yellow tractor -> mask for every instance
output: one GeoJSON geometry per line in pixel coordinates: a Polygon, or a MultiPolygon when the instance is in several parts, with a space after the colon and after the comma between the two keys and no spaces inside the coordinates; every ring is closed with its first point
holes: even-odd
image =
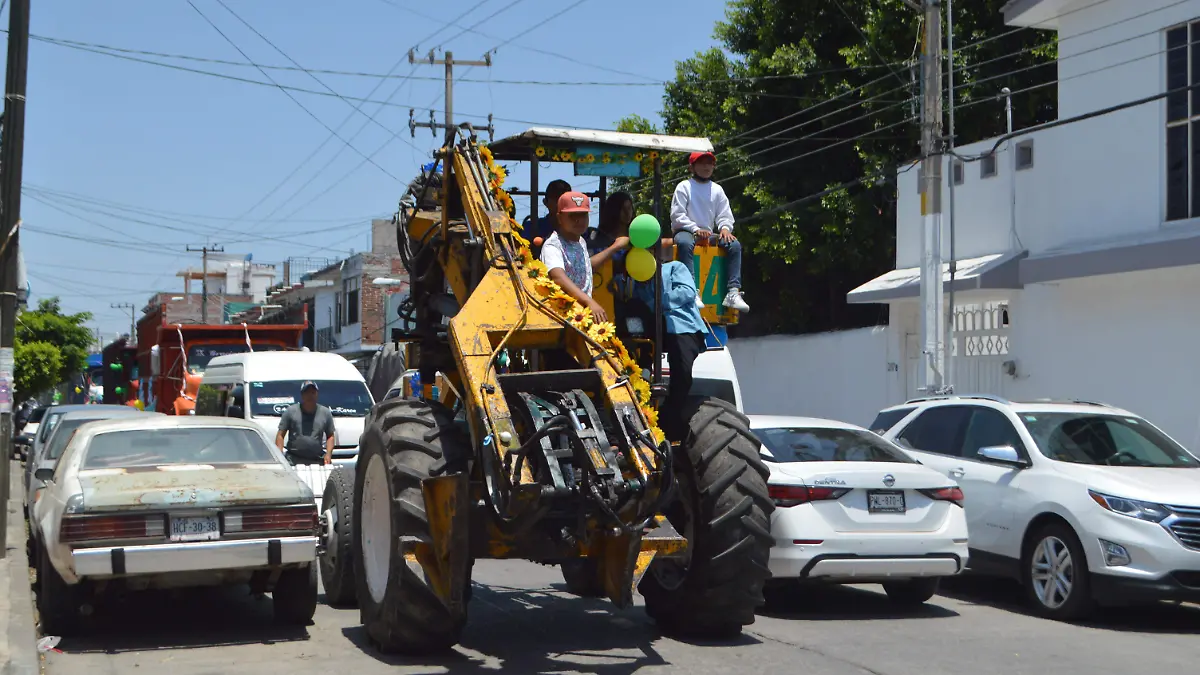
{"type": "Polygon", "coordinates": [[[636,587],[648,612],[667,633],[708,637],[733,634],[753,621],[769,571],[771,501],[757,441],[737,408],[714,398],[690,402],[685,437],[671,444],[657,427],[657,406],[661,401],[661,321],[638,336],[625,334],[626,347],[609,325],[592,325],[555,292],[512,217],[512,203],[494,158],[527,160],[533,168],[531,199],[536,203],[538,161],[572,161],[578,174],[639,176],[651,168],[657,186],[662,153],[712,149],[707,140],[597,131],[536,129],[488,146],[480,143],[469,124],[450,131],[433,167],[427,167],[402,199],[397,218],[399,244],[410,278],[410,295],[400,310],[412,328],[392,331],[421,382],[415,396],[382,401],[370,413],[353,476],[353,501],[339,526],[353,544],[343,549],[352,563],[340,580],[353,586],[362,622],[372,640],[384,651],[416,653],[446,650],[458,642],[466,620],[473,564],[476,559],[520,559],[560,566],[575,590],[606,596],[619,607],[631,606],[636,587]]]}

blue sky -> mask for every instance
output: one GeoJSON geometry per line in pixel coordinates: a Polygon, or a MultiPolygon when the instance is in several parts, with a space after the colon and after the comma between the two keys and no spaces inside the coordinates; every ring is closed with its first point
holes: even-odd
{"type": "MultiPolygon", "coordinates": [[[[485,115],[544,124],[608,128],[631,111],[658,120],[663,80],[672,78],[676,61],[713,45],[712,26],[724,16],[724,1],[692,0],[683,13],[674,2],[567,0],[448,0],[436,4],[409,0],[223,0],[242,19],[305,68],[385,75],[395,65],[394,78],[318,74],[268,69],[265,73],[282,85],[383,101],[390,95],[393,105],[365,104],[361,108],[380,124],[352,111],[358,102],[292,91],[311,116],[279,89],[145,64],[35,40],[30,45],[24,179],[22,246],[35,299],[58,294],[67,310],[95,312],[94,326],[109,334],[128,329],[128,310],[111,309],[110,303],[132,302],[140,309],[154,290],[183,291],[175,272],[201,261],[185,248],[218,242],[227,252],[252,253],[256,262],[279,262],[290,256],[340,257],[369,247],[369,217],[391,214],[404,187],[435,145],[427,129],[408,134],[409,105],[421,121],[443,104],[442,66],[408,64],[409,47],[451,49],[459,59],[475,59],[500,44],[491,68],[456,69],[463,81],[455,89],[456,117],[482,123],[485,115]],[[638,82],[642,87],[544,86],[500,83],[494,80],[638,82]],[[141,250],[104,245],[99,242],[134,242],[141,250]],[[358,149],[347,149],[321,122],[358,149]],[[490,37],[462,30],[495,14],[474,29],[490,37]],[[562,10],[568,11],[540,27],[534,26],[562,10]]],[[[239,48],[260,65],[293,65],[215,0],[191,0],[237,47],[225,39],[185,0],[55,0],[33,3],[31,32],[37,36],[137,50],[245,62],[239,48]]],[[[269,79],[255,68],[130,54],[135,57],[260,81],[269,79]]],[[[496,120],[497,138],[524,130],[530,123],[496,120]]],[[[520,171],[509,182],[527,188],[527,173],[520,171]]]]}

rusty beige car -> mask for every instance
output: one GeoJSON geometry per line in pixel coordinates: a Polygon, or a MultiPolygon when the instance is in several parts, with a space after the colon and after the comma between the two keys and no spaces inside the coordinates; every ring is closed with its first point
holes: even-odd
{"type": "Polygon", "coordinates": [[[276,621],[306,626],[314,615],[317,599],[316,565],[318,516],[314,495],[256,424],[228,418],[150,416],[90,422],[76,430],[55,469],[38,469],[44,488],[34,495],[31,525],[38,529],[42,549],[37,556],[38,606],[44,635],[66,635],[81,629],[81,623],[108,594],[149,589],[248,584],[254,593],[272,593],[276,621]]]}

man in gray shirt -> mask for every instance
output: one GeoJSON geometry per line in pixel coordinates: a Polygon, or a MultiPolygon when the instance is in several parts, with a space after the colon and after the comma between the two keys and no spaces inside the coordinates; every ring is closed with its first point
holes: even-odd
{"type": "Polygon", "coordinates": [[[301,402],[288,407],[282,415],[276,439],[276,446],[281,450],[285,450],[285,455],[292,464],[331,464],[335,440],[335,426],[333,417],[329,408],[318,404],[318,396],[319,388],[315,382],[307,381],[301,385],[301,402]]]}

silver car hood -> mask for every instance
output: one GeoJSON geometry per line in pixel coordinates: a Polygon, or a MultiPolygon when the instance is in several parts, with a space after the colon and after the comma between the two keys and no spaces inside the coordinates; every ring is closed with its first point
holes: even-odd
{"type": "Polygon", "coordinates": [[[312,501],[311,493],[289,468],[275,465],[252,464],[215,467],[207,465],[80,471],[77,477],[83,491],[84,511],[95,511],[179,508],[200,508],[271,503],[299,503],[312,501]]]}

